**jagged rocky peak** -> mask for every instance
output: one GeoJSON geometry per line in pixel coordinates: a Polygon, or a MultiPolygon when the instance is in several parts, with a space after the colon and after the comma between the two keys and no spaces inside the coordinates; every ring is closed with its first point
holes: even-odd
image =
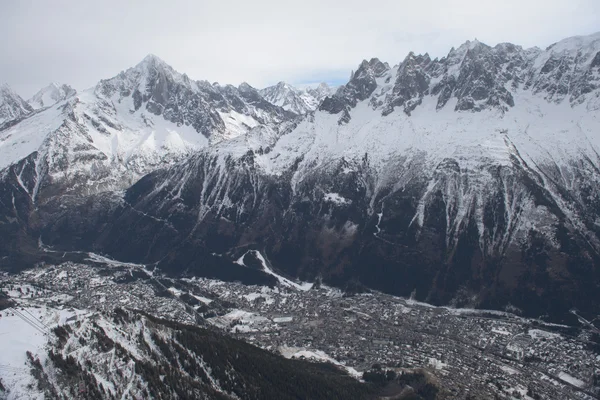
{"type": "Polygon", "coordinates": [[[240,94],[244,94],[246,96],[251,96],[249,97],[256,99],[254,100],[258,100],[255,96],[261,97],[257,89],[252,86],[248,83],[246,82],[242,82],[237,88],[240,94]]]}
{"type": "Polygon", "coordinates": [[[5,83],[0,86],[0,129],[8,124],[11,124],[24,118],[33,112],[33,108],[16,93],[12,89],[8,84],[5,83]]]}
{"type": "Polygon", "coordinates": [[[191,89],[191,81],[186,77],[178,72],[157,56],[150,54],[135,66],[123,71],[116,76],[112,78],[100,81],[95,89],[95,93],[99,96],[109,98],[116,95],[120,98],[133,96],[136,111],[141,106],[142,102],[146,102],[151,99],[158,104],[164,104],[168,99],[168,92],[178,85],[186,86],[191,89]]]}
{"type": "Polygon", "coordinates": [[[408,114],[418,106],[426,95],[437,96],[437,108],[440,109],[446,106],[450,99],[456,99],[455,111],[479,111],[495,107],[504,111],[513,106],[514,102],[512,95],[505,87],[507,82],[515,79],[515,72],[520,72],[525,63],[519,58],[515,66],[514,51],[519,47],[512,45],[500,45],[493,48],[476,40],[464,42],[458,49],[452,49],[444,59],[432,61],[428,55],[416,56],[411,52],[398,69],[396,80],[392,95],[389,99],[384,114],[392,112],[394,107],[404,106],[404,111],[408,114]]]}
{"type": "Polygon", "coordinates": [[[178,125],[192,126],[195,130],[208,138],[214,135],[234,136],[244,132],[250,127],[260,123],[278,123],[289,117],[284,111],[263,100],[256,90],[246,83],[239,86],[212,84],[205,81],[194,81],[187,76],[176,71],[156,55],[148,55],[134,67],[122,72],[113,78],[101,81],[95,88],[95,95],[109,102],[121,102],[127,99],[131,113],[146,111],[178,125]],[[237,117],[230,118],[223,115],[233,112],[249,117],[243,121],[237,117]]]}
{"type": "Polygon", "coordinates": [[[339,123],[347,123],[350,119],[349,110],[357,105],[358,102],[368,99],[375,91],[380,83],[377,82],[386,76],[390,70],[390,66],[386,63],[382,62],[377,58],[373,58],[369,61],[363,60],[356,71],[351,73],[350,81],[338,89],[335,94],[324,99],[319,108],[320,110],[335,114],[345,111],[340,118],[339,123]]]}
{"type": "Polygon", "coordinates": [[[372,94],[378,85],[376,79],[382,77],[390,68],[388,64],[383,62],[376,58],[373,58],[369,61],[363,60],[358,69],[352,75],[350,80],[343,90],[344,97],[349,100],[351,104],[364,100],[372,94]]]}
{"type": "Polygon", "coordinates": [[[422,55],[416,55],[411,52],[399,66],[394,86],[391,94],[386,100],[387,107],[383,112],[384,115],[391,113],[395,107],[404,107],[404,112],[408,114],[421,103],[424,95],[428,94],[431,77],[427,72],[431,62],[431,60],[428,54],[422,55]]]}
{"type": "MultiPolygon", "coordinates": [[[[505,110],[515,105],[512,95],[505,87],[506,81],[514,77],[510,75],[502,74],[504,65],[502,58],[498,56],[498,50],[476,41],[461,46],[458,52],[464,51],[464,55],[458,70],[458,75],[447,75],[446,87],[442,89],[447,93],[453,92],[449,96],[457,99],[455,111],[479,111],[493,107],[505,110]]],[[[448,100],[443,97],[438,100],[438,108],[444,107],[448,100]]]]}
{"type": "Polygon", "coordinates": [[[526,49],[510,43],[502,43],[492,47],[477,40],[467,41],[457,48],[452,48],[446,57],[432,60],[428,54],[418,55],[411,52],[398,66],[390,70],[389,66],[375,58],[369,61],[364,60],[352,74],[348,83],[340,88],[335,95],[326,99],[321,106],[321,110],[336,114],[343,111],[340,122],[349,121],[351,117],[349,111],[361,101],[368,100],[373,109],[378,109],[387,116],[399,108],[408,115],[420,105],[427,96],[434,96],[438,110],[452,106],[455,112],[465,111],[476,112],[487,110],[509,111],[515,104],[515,94],[525,90],[557,104],[567,99],[572,106],[587,102],[589,109],[600,109],[600,99],[590,94],[600,88],[600,34],[569,38],[552,45],[545,50],[537,48],[526,49]],[[394,83],[390,86],[391,74],[394,83]]]}
{"type": "Polygon", "coordinates": [[[351,79],[360,79],[366,76],[370,76],[379,77],[381,76],[390,69],[389,65],[385,62],[381,62],[378,58],[373,58],[369,61],[363,60],[357,70],[353,75],[351,79]]]}
{"type": "Polygon", "coordinates": [[[31,98],[27,101],[35,110],[51,106],[59,102],[67,99],[73,96],[78,92],[69,85],[53,82],[41,89],[31,98]]]}

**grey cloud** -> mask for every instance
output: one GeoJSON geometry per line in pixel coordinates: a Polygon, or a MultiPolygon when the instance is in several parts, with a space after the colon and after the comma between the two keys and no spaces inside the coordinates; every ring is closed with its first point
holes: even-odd
{"type": "Polygon", "coordinates": [[[0,82],[7,82],[26,98],[51,81],[68,83],[81,90],[138,63],[148,53],[157,54],[175,68],[193,78],[237,84],[244,81],[259,87],[279,81],[306,82],[313,76],[333,75],[328,79],[345,78],[363,58],[378,57],[392,64],[401,61],[409,51],[444,56],[450,48],[475,37],[491,45],[508,41],[527,46],[546,46],[565,37],[591,33],[600,29],[600,3],[596,0],[494,0],[428,0],[414,1],[382,0],[374,2],[344,0],[290,2],[273,0],[178,1],[44,1],[7,0],[0,2],[0,15],[4,16],[0,29],[3,39],[0,43],[0,82]]]}

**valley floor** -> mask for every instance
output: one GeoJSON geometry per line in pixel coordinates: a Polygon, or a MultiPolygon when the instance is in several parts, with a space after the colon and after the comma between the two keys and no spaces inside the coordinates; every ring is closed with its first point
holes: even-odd
{"type": "Polygon", "coordinates": [[[524,318],[504,312],[437,307],[375,292],[350,295],[324,285],[287,285],[281,284],[275,287],[252,286],[207,279],[173,279],[160,276],[139,265],[118,263],[92,255],[89,264],[65,263],[59,266],[44,266],[14,275],[0,276],[0,287],[13,303],[0,312],[0,379],[11,399],[36,397],[25,352],[29,351],[43,363],[54,327],[87,318],[92,313],[107,314],[117,308],[140,310],[158,317],[185,323],[211,327],[288,358],[302,358],[333,363],[358,379],[375,365],[401,373],[423,368],[444,389],[443,398],[479,398],[566,399],[594,399],[599,395],[600,356],[594,339],[598,337],[592,326],[568,327],[524,318]]]}

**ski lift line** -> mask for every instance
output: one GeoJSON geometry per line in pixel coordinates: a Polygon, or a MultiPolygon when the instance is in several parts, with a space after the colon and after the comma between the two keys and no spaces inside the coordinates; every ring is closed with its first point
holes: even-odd
{"type": "Polygon", "coordinates": [[[13,366],[9,364],[0,364],[0,368],[4,368],[19,369],[27,369],[24,367],[19,367],[13,366]]]}
{"type": "Polygon", "coordinates": [[[38,327],[32,324],[32,323],[25,319],[20,316],[19,316],[21,319],[36,330],[44,335],[46,335],[46,332],[42,330],[38,327]]]}
{"type": "Polygon", "coordinates": [[[17,314],[28,321],[35,325],[40,329],[42,330],[46,330],[46,329],[35,317],[32,319],[21,312],[21,311],[14,309],[17,314]]]}
{"type": "Polygon", "coordinates": [[[16,309],[14,310],[19,313],[25,317],[30,320],[41,328],[48,328],[45,324],[38,320],[38,318],[34,316],[34,315],[30,313],[25,309],[20,310],[16,309]]]}
{"type": "Polygon", "coordinates": [[[13,309],[9,308],[9,310],[11,310],[20,318],[29,325],[38,331],[45,335],[48,333],[46,332],[38,326],[34,324],[30,321],[27,319],[17,311],[13,309]]]}
{"type": "Polygon", "coordinates": [[[0,364],[0,370],[11,371],[27,371],[28,369],[29,368],[21,367],[16,367],[8,365],[4,365],[0,364]]]}
{"type": "Polygon", "coordinates": [[[36,329],[40,329],[40,327],[36,326],[30,321],[23,317],[23,315],[19,313],[16,309],[12,308],[7,308],[7,310],[26,322],[30,325],[35,327],[36,329]]]}
{"type": "Polygon", "coordinates": [[[50,327],[43,322],[41,321],[27,310],[26,309],[22,310],[29,315],[34,319],[39,322],[39,324],[46,328],[46,329],[50,329],[50,327]]]}

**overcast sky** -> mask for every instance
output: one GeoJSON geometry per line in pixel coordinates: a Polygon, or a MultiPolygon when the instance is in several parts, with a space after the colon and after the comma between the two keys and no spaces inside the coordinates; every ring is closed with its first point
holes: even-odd
{"type": "Polygon", "coordinates": [[[343,83],[362,59],[377,57],[392,64],[400,62],[410,50],[420,53],[428,52],[433,57],[445,56],[450,48],[474,38],[491,45],[503,42],[544,47],[566,37],[600,32],[600,0],[302,0],[298,1],[272,0],[221,0],[207,1],[143,0],[50,1],[0,0],[0,83],[6,82],[25,98],[52,81],[70,84],[79,90],[93,86],[99,79],[111,77],[142,60],[149,53],[156,54],[179,71],[193,78],[236,84],[245,81],[258,88],[283,80],[295,84],[304,84],[321,81],[343,83]]]}

